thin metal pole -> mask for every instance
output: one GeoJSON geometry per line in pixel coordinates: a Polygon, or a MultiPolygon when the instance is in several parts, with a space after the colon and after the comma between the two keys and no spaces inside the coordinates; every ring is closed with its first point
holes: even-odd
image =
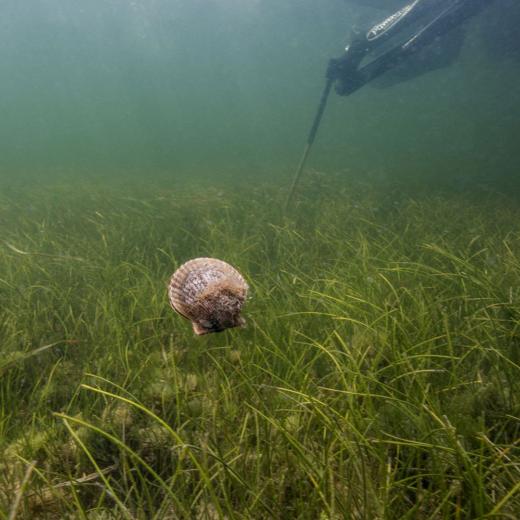
{"type": "Polygon", "coordinates": [[[286,202],[285,209],[287,210],[290,205],[306,162],[311,148],[314,141],[323,115],[331,89],[334,80],[331,78],[327,78],[326,84],[323,90],[317,112],[314,119],[306,144],[292,183],[286,202]]]}

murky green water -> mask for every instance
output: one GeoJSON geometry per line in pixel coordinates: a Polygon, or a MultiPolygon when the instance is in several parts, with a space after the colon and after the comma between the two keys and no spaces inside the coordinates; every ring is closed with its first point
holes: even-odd
{"type": "MultiPolygon", "coordinates": [[[[164,169],[176,176],[198,172],[239,175],[247,171],[267,178],[274,173],[289,176],[297,162],[322,89],[328,58],[340,56],[354,26],[365,27],[385,17],[390,12],[342,0],[171,0],[141,1],[111,0],[73,1],[47,0],[3,1],[0,37],[1,107],[0,133],[2,177],[33,171],[67,171],[72,175],[97,172],[122,175],[131,170],[145,176],[164,169]]],[[[453,65],[383,90],[368,86],[349,98],[332,97],[309,165],[320,170],[350,170],[392,176],[484,177],[515,177],[520,159],[516,144],[519,118],[519,50],[510,49],[516,38],[510,11],[518,18],[518,8],[513,0],[502,0],[469,24],[463,52],[453,65]]]]}

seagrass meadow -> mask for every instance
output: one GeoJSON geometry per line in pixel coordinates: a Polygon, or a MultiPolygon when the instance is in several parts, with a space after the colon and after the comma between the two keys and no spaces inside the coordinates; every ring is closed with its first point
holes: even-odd
{"type": "Polygon", "coordinates": [[[0,518],[89,519],[515,519],[520,509],[520,212],[517,197],[484,188],[450,190],[385,181],[369,184],[341,175],[307,173],[292,207],[284,213],[285,187],[275,183],[189,184],[87,181],[4,185],[0,198],[0,518]],[[209,255],[229,262],[245,275],[252,292],[243,312],[248,327],[200,337],[169,306],[165,289],[169,276],[185,259],[209,255]]]}

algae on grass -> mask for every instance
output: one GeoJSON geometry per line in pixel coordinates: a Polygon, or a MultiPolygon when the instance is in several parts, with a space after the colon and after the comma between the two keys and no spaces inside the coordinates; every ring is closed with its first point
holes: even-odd
{"type": "Polygon", "coordinates": [[[0,381],[0,446],[7,472],[0,476],[0,513],[9,515],[12,484],[23,478],[30,461],[36,461],[18,508],[27,515],[38,506],[38,514],[52,518],[110,516],[118,518],[469,518],[514,515],[520,508],[520,374],[518,330],[520,311],[520,212],[515,199],[483,192],[445,193],[394,186],[371,187],[332,177],[317,190],[310,175],[289,215],[282,215],[283,195],[277,187],[231,186],[225,195],[208,187],[202,200],[196,187],[169,191],[160,185],[28,188],[11,192],[2,215],[5,242],[0,251],[0,336],[4,369],[0,381]],[[252,296],[246,308],[247,328],[199,339],[169,308],[166,292],[167,278],[184,260],[199,256],[221,257],[249,276],[252,296]],[[31,357],[41,345],[56,345],[31,357]],[[22,355],[24,362],[6,363],[22,355]]]}

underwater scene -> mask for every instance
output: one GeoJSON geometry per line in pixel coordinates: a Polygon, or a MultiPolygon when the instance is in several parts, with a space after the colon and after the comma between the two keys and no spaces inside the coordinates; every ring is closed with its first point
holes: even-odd
{"type": "Polygon", "coordinates": [[[0,11],[0,519],[281,520],[519,519],[520,515],[520,21],[520,2],[513,0],[3,0],[0,11]]]}

